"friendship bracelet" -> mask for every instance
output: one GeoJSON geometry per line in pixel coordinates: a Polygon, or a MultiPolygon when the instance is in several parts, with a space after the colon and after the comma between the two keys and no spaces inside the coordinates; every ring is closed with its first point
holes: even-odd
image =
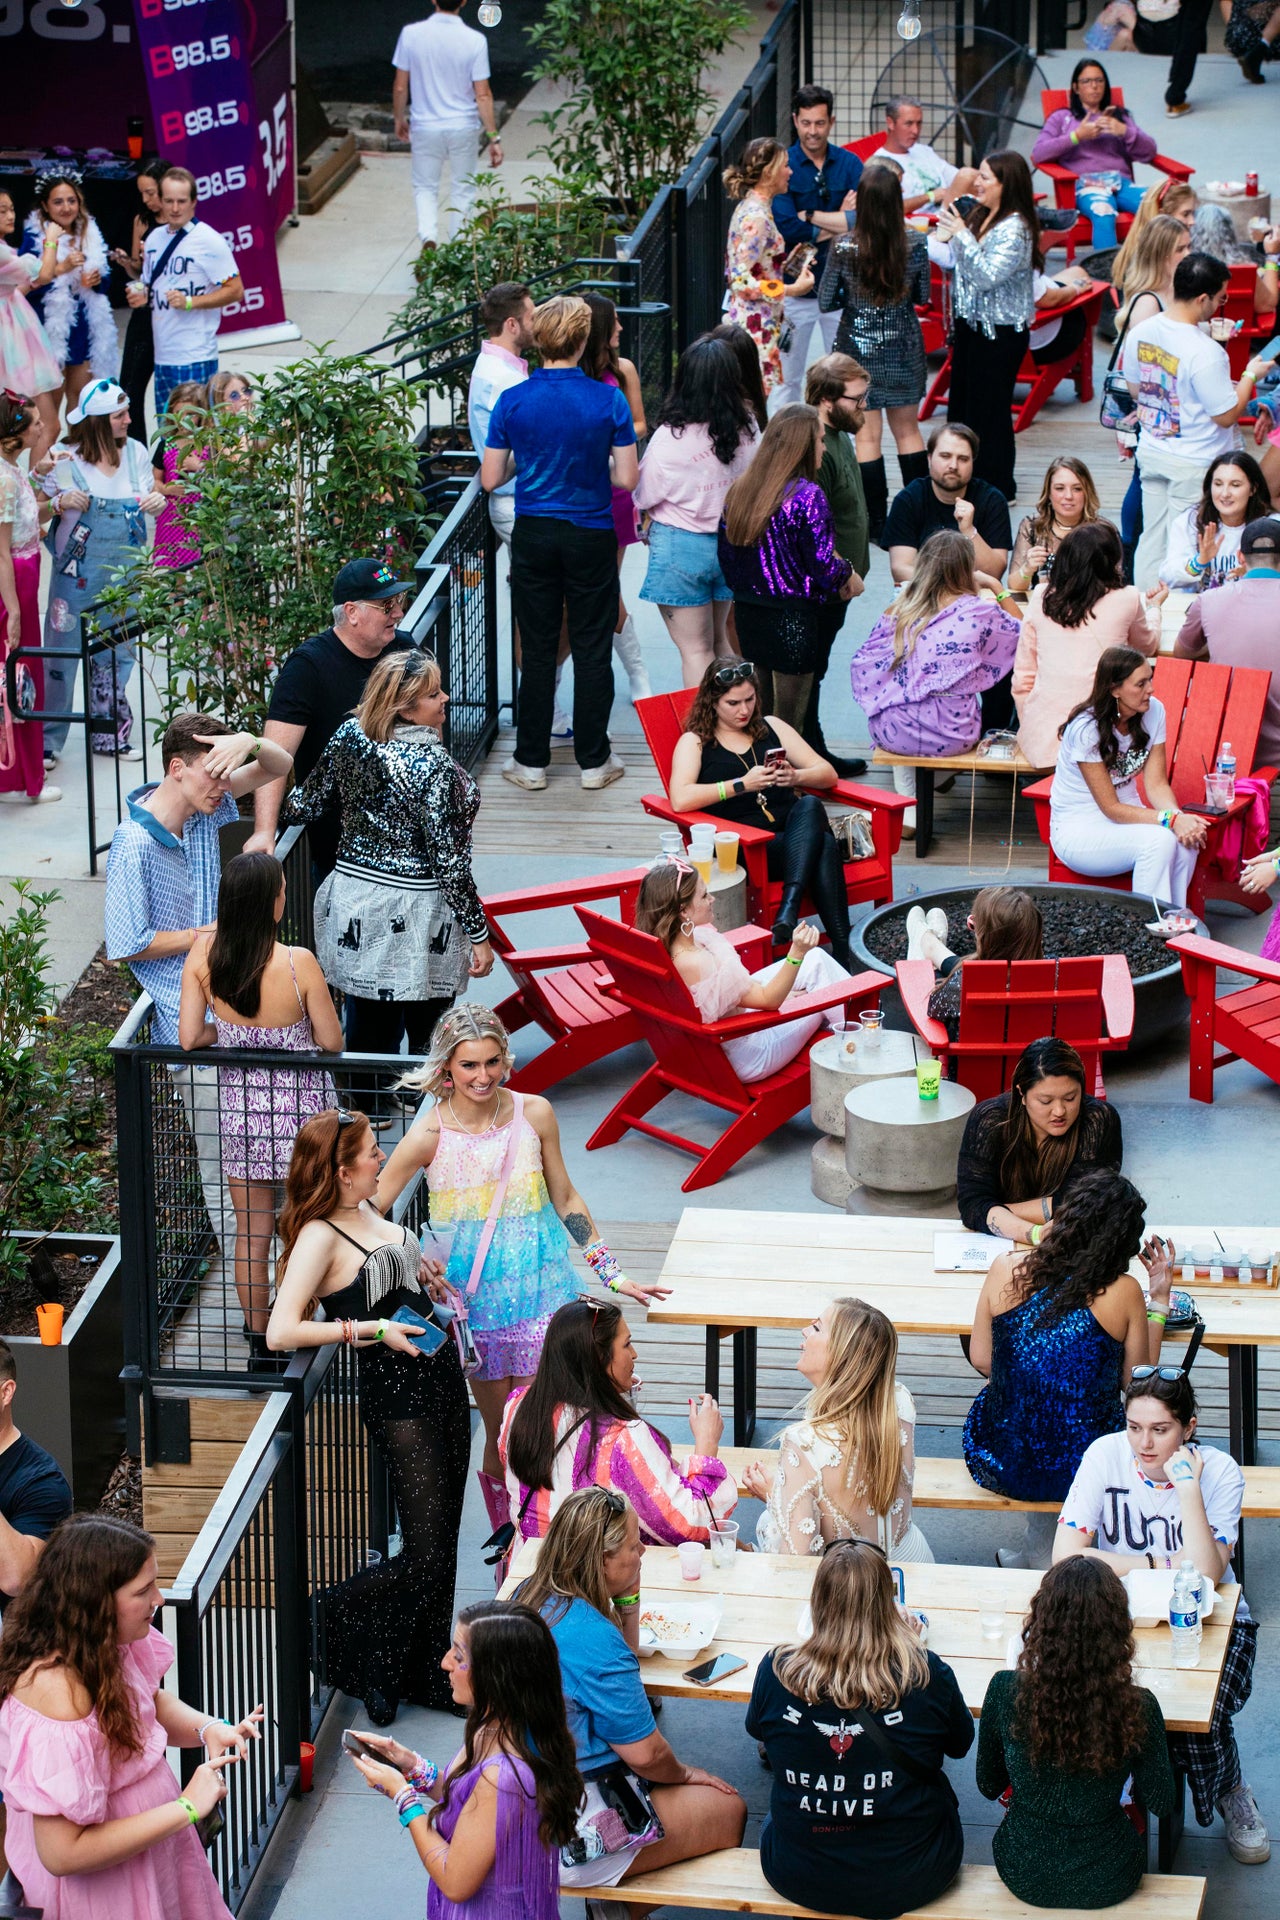
{"type": "Polygon", "coordinates": [[[184,1796],[180,1796],[177,1803],[185,1812],[191,1825],[196,1825],[201,1817],[197,1809],[191,1800],[184,1796]]]}
{"type": "Polygon", "coordinates": [[[206,1735],[210,1727],[230,1724],[215,1716],[207,1720],[197,1731],[197,1743],[203,1747],[206,1735]]]}
{"type": "Polygon", "coordinates": [[[421,1793],[427,1793],[439,1778],[439,1769],[435,1763],[414,1752],[413,1764],[407,1776],[412,1787],[421,1793]]]}
{"type": "Polygon", "coordinates": [[[411,1785],[405,1785],[394,1795],[394,1804],[397,1814],[402,1813],[416,1798],[415,1788],[411,1785]]]}
{"type": "Polygon", "coordinates": [[[625,1277],[616,1258],[602,1239],[598,1238],[583,1249],[584,1258],[602,1285],[615,1292],[621,1291],[620,1283],[625,1277]]]}
{"type": "Polygon", "coordinates": [[[1177,811],[1172,809],[1165,809],[1158,814],[1158,823],[1162,828],[1171,829],[1174,821],[1177,816],[1177,811]]]}
{"type": "Polygon", "coordinates": [[[1186,568],[1189,573],[1197,577],[1205,572],[1205,564],[1197,555],[1193,555],[1186,561],[1186,568]]]}

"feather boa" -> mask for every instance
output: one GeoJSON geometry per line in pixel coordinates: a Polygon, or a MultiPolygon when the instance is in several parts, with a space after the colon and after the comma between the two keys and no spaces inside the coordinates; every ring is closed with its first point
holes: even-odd
{"type": "MultiPolygon", "coordinates": [[[[102,284],[93,290],[81,287],[78,273],[61,274],[44,289],[42,319],[49,346],[60,367],[67,365],[67,351],[78,303],[83,303],[89,330],[89,362],[94,378],[116,378],[119,368],[119,337],[110,304],[104,289],[111,268],[106,245],[96,221],[89,216],[84,240],[80,245],[87,269],[98,269],[102,284]]],[[[25,224],[25,231],[37,241],[37,259],[44,240],[44,224],[37,210],[32,211],[25,224]]],[[[57,258],[61,261],[76,241],[65,234],[59,240],[57,258]]]]}

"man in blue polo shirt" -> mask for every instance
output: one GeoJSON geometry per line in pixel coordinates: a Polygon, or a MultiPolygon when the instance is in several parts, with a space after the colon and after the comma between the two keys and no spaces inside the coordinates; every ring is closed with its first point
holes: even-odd
{"type": "Polygon", "coordinates": [[[614,691],[612,657],[618,602],[617,545],[612,509],[612,486],[633,491],[639,472],[631,412],[622,390],[586,377],[579,364],[591,329],[591,310],[583,299],[570,296],[549,298],[534,314],[531,332],[541,363],[526,379],[499,394],[493,405],[479,478],[489,494],[515,473],[515,517],[511,540],[511,609],[521,635],[522,669],[515,754],[501,769],[505,779],[531,792],[546,788],[559,636],[566,615],[574,673],[574,747],[584,790],[599,790],[621,777],[626,768],[612,753],[608,725],[614,691]]]}
{"type": "Polygon", "coordinates": [[[852,230],[856,220],[854,194],[863,169],[861,160],[843,147],[829,144],[834,125],[834,97],[827,88],[808,84],[797,91],[792,100],[792,118],[798,139],[787,152],[792,174],[787,193],[774,197],[772,208],[775,221],[789,248],[801,243],[818,244],[813,293],[802,297],[787,295],[783,307],[791,341],[781,354],[785,382],[776,392],[779,404],[801,400],[803,379],[814,324],[821,327],[824,354],[833,350],[841,312],[819,313],[818,291],[832,239],[852,230]]]}
{"type": "MultiPolygon", "coordinates": [[[[116,828],[107,857],[104,914],[108,958],[126,961],[140,986],[154,1001],[151,1043],[176,1048],[183,965],[197,935],[215,925],[221,872],[220,829],[238,819],[236,800],[260,786],[290,774],[293,756],[277,743],[234,730],[211,715],[180,713],[171,720],[160,745],[164,776],[158,784],[134,790],[128,797],[128,814],[116,828]]],[[[195,1139],[209,1217],[227,1260],[234,1245],[234,1214],[222,1177],[216,1068],[179,1064],[170,1068],[195,1139]]]]}

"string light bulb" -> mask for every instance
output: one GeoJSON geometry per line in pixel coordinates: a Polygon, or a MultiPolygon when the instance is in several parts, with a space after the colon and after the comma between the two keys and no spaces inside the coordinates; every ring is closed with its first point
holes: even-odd
{"type": "Polygon", "coordinates": [[[492,28],[500,23],[502,16],[501,7],[497,0],[483,0],[478,10],[478,17],[481,24],[487,28],[492,28]]]}
{"type": "Polygon", "coordinates": [[[919,0],[902,0],[902,10],[896,22],[896,33],[905,41],[909,42],[919,37],[922,27],[919,10],[919,0]]]}

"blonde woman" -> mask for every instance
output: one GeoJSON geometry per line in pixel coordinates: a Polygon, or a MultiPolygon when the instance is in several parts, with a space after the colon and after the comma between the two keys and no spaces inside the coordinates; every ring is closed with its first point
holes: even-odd
{"type": "Polygon", "coordinates": [[[1017,531],[1007,577],[1008,588],[1015,593],[1028,593],[1041,573],[1047,578],[1058,549],[1069,530],[1098,521],[1100,510],[1099,496],[1087,465],[1076,456],[1060,456],[1047,467],[1038,500],[1031,514],[1024,517],[1017,531]]]}
{"type": "Polygon", "coordinates": [[[1168,179],[1148,189],[1134,217],[1133,223],[1113,262],[1111,276],[1113,283],[1123,291],[1132,274],[1134,261],[1145,242],[1146,229],[1159,218],[1172,218],[1189,235],[1198,205],[1198,196],[1188,182],[1168,179]]]}
{"type": "Polygon", "coordinates": [[[896,1605],[893,1575],[881,1550],[862,1539],[836,1540],[816,1570],[811,1596],[812,1625],[804,1641],[772,1649],[758,1667],[745,1725],[772,1766],[771,1806],[760,1835],[760,1866],[773,1889],[795,1907],[885,1920],[928,1905],[949,1887],[961,1864],[964,1836],[955,1795],[942,1769],[943,1758],[963,1758],[974,1740],[973,1722],[952,1669],[921,1645],[916,1623],[896,1605]]]}
{"type": "MultiPolygon", "coordinates": [[[[1010,595],[998,579],[975,569],[972,542],[957,531],[941,530],[923,542],[911,580],[878,621],[851,664],[852,696],[865,711],[873,743],[895,754],[933,757],[969,751],[983,732],[985,699],[1010,675],[1020,630],[1010,595]],[[979,587],[994,592],[997,604],[978,598],[979,587]]],[[[893,768],[895,791],[915,797],[915,768],[893,768]]],[[[914,831],[914,808],[905,815],[904,827],[914,831]]]]}
{"type": "Polygon", "coordinates": [[[545,1097],[516,1095],[503,1088],[514,1067],[508,1034],[492,1009],[465,1001],[438,1021],[423,1067],[405,1075],[400,1086],[432,1094],[436,1105],[412,1124],[394,1150],[378,1182],[378,1204],[385,1212],[414,1177],[425,1170],[432,1224],[453,1233],[444,1279],[465,1308],[481,1360],[470,1384],[486,1430],[480,1485],[495,1529],[510,1517],[497,1441],[507,1396],[533,1379],[550,1317],[582,1290],[569,1256],[571,1238],[603,1284],[643,1302],[670,1290],[642,1288],[623,1276],[565,1166],[555,1114],[545,1097]],[[481,1239],[488,1234],[487,1249],[480,1258],[481,1239]]]}
{"type": "Polygon", "coordinates": [[[328,982],[346,995],[346,1037],[349,1050],[396,1054],[407,1031],[410,1052],[425,1054],[436,1023],[468,978],[488,975],[494,958],[471,867],[471,829],[480,801],[475,781],[447,752],[440,737],[448,701],[434,657],[410,648],[386,655],[375,664],[355,715],[340,726],[304,784],[287,799],[280,824],[308,823],[333,809],[340,815],[340,837],[335,871],[320,885],[315,902],[316,951],[328,982]]]}
{"type": "Polygon", "coordinates": [[[640,1840],[574,1866],[561,1865],[560,1887],[619,1885],[631,1875],[741,1844],[746,1816],[745,1802],[725,1780],[680,1761],[657,1726],[641,1678],[638,1649],[640,1571],[644,1552],[637,1513],[623,1494],[605,1487],[587,1487],[569,1495],[551,1520],[534,1572],[513,1597],[542,1616],[555,1640],[570,1726],[588,1795],[579,1826],[605,1811],[600,1782],[632,1774],[647,1784],[663,1833],[646,1844],[640,1840]]]}
{"type": "Polygon", "coordinates": [[[726,272],[728,287],[725,321],[745,327],[758,349],[766,395],[784,382],[781,343],[785,325],[784,296],[802,297],[813,292],[814,274],[807,268],[784,286],[783,269],[788,247],[773,218],[774,197],[786,193],[792,172],[786,147],[772,138],[762,137],[749,142],[738,165],[724,170],[724,186],[729,197],[738,203],[731,219],[727,243],[726,272]]]}
{"type": "Polygon", "coordinates": [[[894,1326],[881,1311],[854,1297],[835,1299],[804,1331],[797,1369],[811,1385],[801,1422],[786,1427],[780,1437],[778,1463],[771,1477],[763,1461],[753,1462],[746,1472],[744,1490],[768,1503],[757,1525],[757,1545],[765,1553],[822,1554],[834,1539],[855,1538],[878,1542],[897,1561],[933,1561],[932,1551],[912,1516],[915,1408],[911,1395],[895,1378],[898,1343],[894,1326]]]}

